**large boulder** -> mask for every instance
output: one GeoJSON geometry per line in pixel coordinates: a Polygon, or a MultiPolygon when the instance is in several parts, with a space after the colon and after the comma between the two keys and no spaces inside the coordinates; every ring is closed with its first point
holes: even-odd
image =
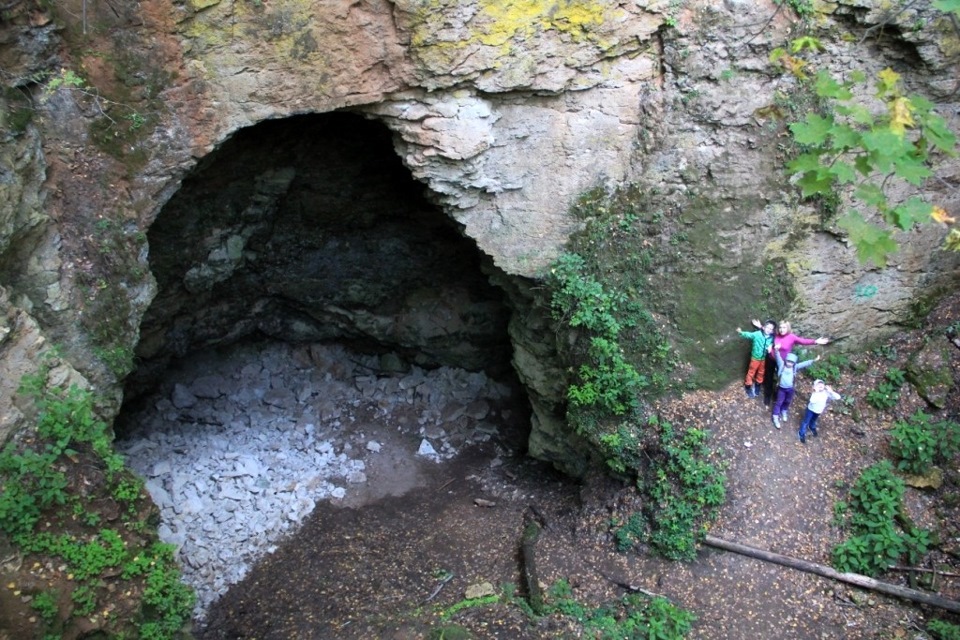
{"type": "Polygon", "coordinates": [[[956,386],[955,373],[952,365],[951,354],[955,347],[948,341],[944,339],[938,340],[934,339],[927,342],[919,349],[911,355],[906,367],[906,378],[914,387],[919,395],[933,407],[937,409],[943,409],[956,386]]]}

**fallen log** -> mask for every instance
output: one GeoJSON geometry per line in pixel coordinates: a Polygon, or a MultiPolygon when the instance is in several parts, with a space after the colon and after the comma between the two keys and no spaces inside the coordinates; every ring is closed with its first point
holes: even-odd
{"type": "Polygon", "coordinates": [[[707,535],[703,544],[713,547],[810,573],[867,589],[947,610],[956,613],[960,613],[960,602],[908,588],[879,581],[859,574],[839,572],[827,566],[771,552],[707,535]]]}
{"type": "Polygon", "coordinates": [[[951,577],[960,577],[960,573],[950,572],[938,570],[918,567],[900,566],[891,566],[888,570],[903,572],[914,572],[935,574],[936,576],[951,577]]]}

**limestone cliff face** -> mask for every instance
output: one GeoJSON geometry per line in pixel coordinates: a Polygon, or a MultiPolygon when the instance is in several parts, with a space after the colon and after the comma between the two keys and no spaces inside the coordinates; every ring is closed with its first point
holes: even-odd
{"type": "MultiPolygon", "coordinates": [[[[191,295],[227,286],[238,268],[263,296],[274,291],[258,266],[262,250],[281,237],[254,227],[243,211],[267,211],[262,190],[249,192],[257,206],[235,211],[185,237],[155,232],[175,194],[239,131],[269,121],[345,110],[390,130],[393,150],[432,202],[482,253],[485,273],[502,289],[509,309],[514,366],[530,392],[535,425],[530,452],[555,461],[580,455],[563,426],[562,372],[550,354],[548,322],[534,302],[533,286],[579,223],[567,213],[571,203],[588,188],[635,182],[647,192],[645,205],[665,215],[664,244],[676,250],[678,267],[651,278],[670,294],[660,309],[678,336],[719,345],[712,368],[730,356],[729,330],[753,316],[771,269],[790,275],[797,296],[791,319],[807,333],[876,337],[902,319],[912,301],[939,284],[956,282],[957,261],[936,251],[938,229],[913,234],[891,269],[863,268],[840,237],[797,199],[782,172],[784,129],[768,108],[789,95],[790,81],[771,70],[767,54],[796,34],[797,19],[785,8],[764,1],[684,2],[425,0],[307,2],[303,0],[148,0],[120,8],[71,0],[50,11],[23,0],[0,26],[5,128],[0,187],[0,407],[0,440],[24,423],[14,381],[35,367],[40,342],[59,345],[59,367],[94,386],[115,410],[131,351],[161,353],[171,332],[198,322],[185,314],[191,295]],[[182,262],[178,298],[164,284],[174,271],[158,271],[162,261],[182,262]],[[155,306],[145,327],[143,318],[159,290],[168,306],[155,306]]],[[[818,33],[829,46],[822,63],[837,71],[898,67],[913,90],[935,101],[959,130],[954,72],[956,36],[927,14],[889,14],[867,0],[818,5],[818,33]],[[857,42],[866,29],[883,26],[884,37],[857,42]]],[[[307,166],[283,161],[281,148],[276,165],[256,170],[243,180],[276,185],[285,202],[307,166]]],[[[958,164],[940,165],[935,197],[956,214],[958,164]]],[[[398,333],[397,319],[371,314],[363,335],[378,342],[398,333]]],[[[239,194],[238,182],[221,173],[209,190],[239,194]]],[[[408,313],[420,321],[442,298],[436,295],[408,313]]],[[[307,292],[286,290],[316,323],[307,292]]],[[[306,323],[303,338],[318,337],[318,325],[306,323]]],[[[225,196],[210,212],[235,205],[225,196]]]]}

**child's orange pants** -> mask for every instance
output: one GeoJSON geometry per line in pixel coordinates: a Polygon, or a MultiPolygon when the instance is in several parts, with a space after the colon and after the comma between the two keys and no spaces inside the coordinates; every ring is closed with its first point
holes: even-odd
{"type": "Polygon", "coordinates": [[[764,383],[765,365],[765,360],[755,360],[751,359],[747,371],[745,379],[745,386],[751,386],[755,381],[758,385],[764,383]]]}

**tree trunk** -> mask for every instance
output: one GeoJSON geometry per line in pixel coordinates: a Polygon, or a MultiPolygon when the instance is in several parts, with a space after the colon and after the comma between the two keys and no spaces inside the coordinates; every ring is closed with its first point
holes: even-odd
{"type": "Polygon", "coordinates": [[[529,509],[524,514],[524,527],[521,544],[524,582],[527,588],[529,604],[536,615],[543,615],[545,603],[536,564],[535,547],[540,535],[541,528],[534,513],[529,509]]]}
{"type": "Polygon", "coordinates": [[[842,582],[946,610],[960,614],[960,602],[908,588],[879,581],[859,574],[839,572],[827,566],[790,557],[707,535],[703,543],[709,546],[826,577],[842,582]]]}

